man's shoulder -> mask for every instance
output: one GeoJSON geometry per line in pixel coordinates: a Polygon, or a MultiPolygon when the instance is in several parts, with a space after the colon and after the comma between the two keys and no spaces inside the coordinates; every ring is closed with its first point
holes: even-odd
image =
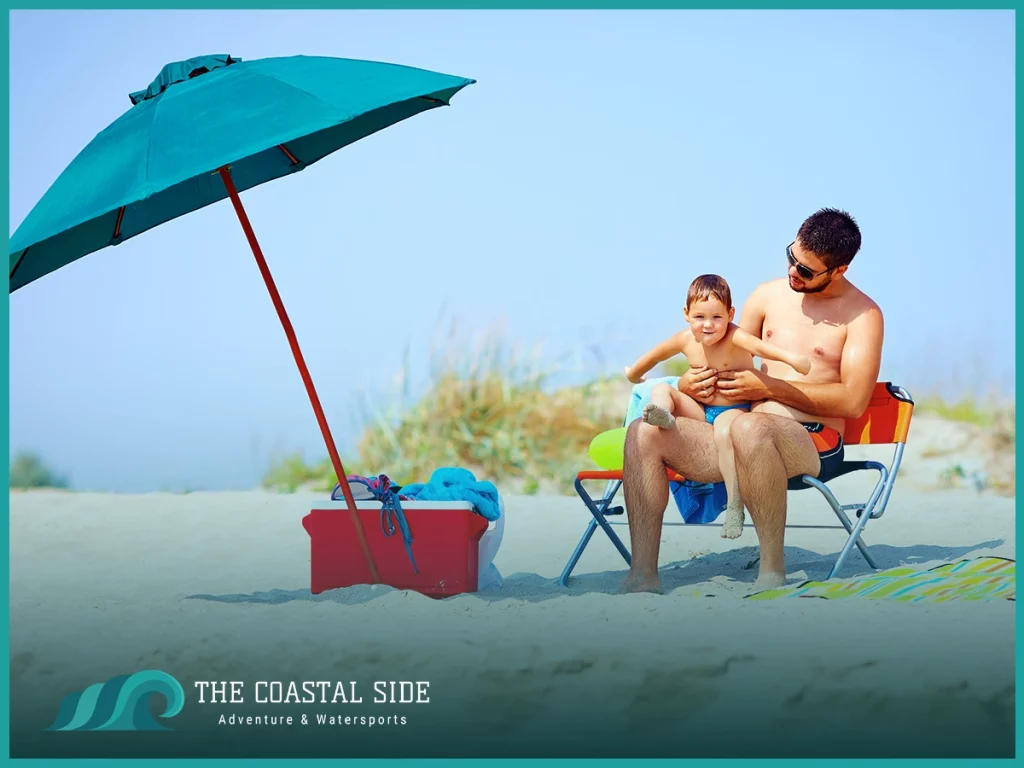
{"type": "Polygon", "coordinates": [[[764,282],[755,287],[748,298],[748,303],[752,302],[757,303],[763,302],[780,294],[781,289],[788,287],[788,281],[784,278],[782,279],[776,279],[764,282]]]}
{"type": "Polygon", "coordinates": [[[869,295],[851,283],[851,300],[850,304],[856,311],[856,316],[861,317],[868,315],[882,316],[882,310],[878,303],[873,300],[869,295]]]}

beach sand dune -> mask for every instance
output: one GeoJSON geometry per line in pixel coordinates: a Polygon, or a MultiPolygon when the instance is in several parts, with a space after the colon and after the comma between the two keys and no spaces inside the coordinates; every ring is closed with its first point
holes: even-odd
{"type": "MultiPolygon", "coordinates": [[[[625,564],[599,531],[565,590],[556,581],[588,518],[575,497],[508,496],[505,538],[495,562],[506,580],[501,590],[438,600],[381,586],[360,586],[314,596],[309,593],[309,540],[299,521],[318,494],[222,493],[123,495],[96,493],[28,492],[11,494],[11,658],[12,755],[147,755],[176,755],[497,756],[1010,756],[1014,747],[1014,604],[1008,601],[909,604],[878,599],[744,601],[755,576],[756,537],[749,524],[738,541],[721,540],[718,527],[666,527],[660,549],[665,595],[617,595],[625,564]],[[182,682],[188,699],[170,734],[46,734],[65,694],[145,667],[165,670],[182,682]],[[358,681],[365,703],[260,705],[252,701],[253,683],[260,681],[358,681]],[[298,728],[217,725],[219,716],[232,715],[349,715],[356,724],[298,728]],[[373,681],[430,681],[429,704],[372,704],[373,681]],[[245,705],[197,704],[195,681],[246,681],[245,705]],[[365,716],[406,718],[406,725],[363,726],[365,716]]],[[[931,493],[898,486],[885,517],[868,525],[866,538],[883,567],[933,564],[981,556],[1014,557],[1014,500],[962,490],[931,493]]],[[[791,494],[791,525],[786,540],[791,583],[824,576],[846,537],[820,498],[811,491],[791,494]]],[[[836,484],[841,498],[866,489],[865,480],[845,477],[836,484]]],[[[854,552],[842,576],[870,572],[854,552]]],[[[672,506],[665,520],[680,521],[672,506]]]]}

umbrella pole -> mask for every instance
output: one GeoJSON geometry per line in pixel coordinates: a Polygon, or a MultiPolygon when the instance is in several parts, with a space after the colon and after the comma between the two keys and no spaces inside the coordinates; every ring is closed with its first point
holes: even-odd
{"type": "Polygon", "coordinates": [[[254,255],[290,345],[317,419],[331,460],[351,516],[364,557],[375,583],[380,583],[380,578],[362,526],[351,490],[327,421],[302,354],[293,328],[263,254],[232,179],[228,167],[222,167],[218,171],[222,178],[244,232],[254,255]]]}

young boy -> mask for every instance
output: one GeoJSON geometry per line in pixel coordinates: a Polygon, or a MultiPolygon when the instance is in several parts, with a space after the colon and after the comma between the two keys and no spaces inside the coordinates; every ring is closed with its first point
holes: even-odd
{"type": "MultiPolygon", "coordinates": [[[[728,283],[718,275],[700,275],[689,287],[684,315],[690,326],[648,352],[625,370],[626,377],[634,384],[642,382],[647,371],[677,354],[683,354],[693,368],[705,366],[721,371],[753,369],[753,356],[783,362],[805,376],[810,371],[811,361],[758,339],[732,323],[735,312],[728,283]]],[[[675,428],[675,417],[702,419],[713,425],[721,472],[726,485],[728,501],[721,537],[731,539],[741,536],[744,520],[744,508],[739,493],[733,450],[728,428],[741,411],[750,411],[750,402],[739,403],[717,394],[710,404],[702,405],[668,384],[659,384],[652,389],[651,402],[646,405],[642,418],[645,422],[664,429],[675,428]]]]}

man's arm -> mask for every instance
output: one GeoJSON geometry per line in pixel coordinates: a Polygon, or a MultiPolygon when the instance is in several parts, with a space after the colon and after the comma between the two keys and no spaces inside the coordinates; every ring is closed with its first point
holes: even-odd
{"type": "Polygon", "coordinates": [[[866,410],[880,370],[884,325],[882,313],[874,304],[849,324],[840,366],[840,381],[835,383],[810,383],[779,380],[760,372],[744,371],[719,374],[718,389],[727,398],[741,400],[774,400],[807,413],[824,418],[858,418],[866,410]]]}
{"type": "Polygon", "coordinates": [[[768,284],[761,284],[752,293],[744,305],[738,324],[739,328],[757,339],[761,339],[766,311],[768,284]]]}

